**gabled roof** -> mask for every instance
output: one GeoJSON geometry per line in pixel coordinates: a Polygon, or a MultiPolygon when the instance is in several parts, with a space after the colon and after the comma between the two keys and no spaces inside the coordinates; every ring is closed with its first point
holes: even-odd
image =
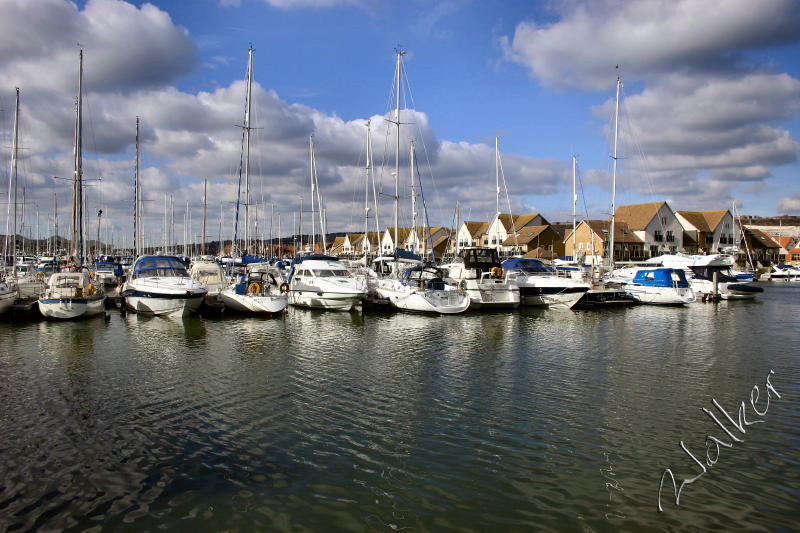
{"type": "Polygon", "coordinates": [[[644,230],[656,216],[662,206],[666,205],[666,202],[662,201],[640,204],[634,204],[619,206],[615,212],[616,222],[625,222],[630,230],[644,230]]]}
{"type": "Polygon", "coordinates": [[[711,232],[715,231],[724,218],[730,212],[727,210],[715,210],[711,211],[702,211],[698,212],[686,211],[677,211],[685,220],[699,231],[706,232],[711,232]]]}
{"type": "Polygon", "coordinates": [[[345,236],[337,236],[334,240],[329,249],[329,252],[332,254],[341,252],[343,249],[345,241],[345,236]]]}
{"type": "MultiPolygon", "coordinates": [[[[398,240],[402,242],[406,241],[408,237],[411,232],[411,228],[398,228],[398,240]]],[[[394,231],[395,231],[394,227],[389,227],[386,231],[388,232],[390,238],[394,240],[394,231]]]]}
{"type": "Polygon", "coordinates": [[[472,238],[477,238],[487,233],[490,223],[488,222],[469,221],[465,221],[463,224],[465,225],[467,230],[472,238]]]}
{"type": "Polygon", "coordinates": [[[364,235],[362,234],[361,234],[352,233],[347,235],[348,238],[352,247],[355,247],[360,244],[363,239],[364,235]]]}
{"type": "Polygon", "coordinates": [[[792,245],[793,238],[788,236],[778,236],[773,238],[780,246],[788,251],[792,245]]]}
{"type": "Polygon", "coordinates": [[[745,227],[746,234],[750,234],[753,242],[757,242],[762,246],[768,248],[779,248],[782,246],[774,240],[774,238],[767,233],[759,229],[745,227]]]}
{"type": "MultiPolygon", "coordinates": [[[[544,232],[549,229],[553,231],[549,225],[540,225],[536,226],[528,226],[518,229],[516,239],[512,233],[506,240],[501,243],[501,245],[510,246],[517,244],[527,244],[531,242],[541,235],[544,232]]],[[[556,237],[560,239],[561,237],[556,232],[556,237]]]]}
{"type": "MultiPolygon", "coordinates": [[[[631,231],[625,222],[615,221],[615,243],[624,243],[643,244],[643,241],[631,231]]],[[[608,234],[610,227],[610,221],[606,220],[597,220],[591,221],[583,220],[578,225],[578,229],[582,225],[586,225],[598,236],[604,241],[608,240],[608,234]]],[[[572,238],[572,231],[570,231],[564,239],[565,244],[572,238]]]]}
{"type": "Polygon", "coordinates": [[[532,223],[537,217],[541,217],[542,222],[546,224],[548,222],[539,213],[523,214],[506,214],[502,213],[496,216],[504,226],[506,232],[511,232],[513,229],[518,231],[532,223]]]}

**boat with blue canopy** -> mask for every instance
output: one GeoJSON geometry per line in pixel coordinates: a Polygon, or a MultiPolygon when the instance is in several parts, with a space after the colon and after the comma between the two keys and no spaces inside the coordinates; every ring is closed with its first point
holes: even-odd
{"type": "Polygon", "coordinates": [[[124,299],[127,309],[139,313],[154,315],[177,316],[187,316],[197,312],[207,292],[200,281],[192,279],[181,260],[174,256],[141,256],[135,263],[129,280],[122,286],[121,295],[124,299]]]}

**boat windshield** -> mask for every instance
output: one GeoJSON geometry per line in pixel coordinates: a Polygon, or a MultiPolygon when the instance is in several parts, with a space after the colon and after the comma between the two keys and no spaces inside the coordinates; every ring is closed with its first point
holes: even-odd
{"type": "Polygon", "coordinates": [[[350,275],[349,271],[345,269],[339,270],[322,269],[318,270],[313,270],[316,277],[349,277],[350,275]]]}
{"type": "Polygon", "coordinates": [[[186,269],[182,263],[176,259],[171,257],[149,257],[140,259],[136,264],[133,273],[133,277],[189,277],[186,269]]]}

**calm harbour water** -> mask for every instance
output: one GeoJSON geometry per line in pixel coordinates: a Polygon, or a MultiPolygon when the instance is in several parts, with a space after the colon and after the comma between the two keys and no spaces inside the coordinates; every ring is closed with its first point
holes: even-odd
{"type": "Polygon", "coordinates": [[[30,321],[0,322],[0,531],[477,531],[797,531],[800,520],[800,284],[773,283],[757,301],[595,311],[522,310],[436,317],[402,313],[336,313],[291,309],[280,319],[233,317],[176,320],[119,314],[76,322],[30,321]],[[684,488],[677,508],[670,482],[664,484],[661,513],[657,512],[659,479],[668,466],[679,482],[700,472],[679,446],[681,440],[700,460],[706,460],[705,436],[731,440],[701,409],[713,409],[712,397],[734,416],[740,401],[747,401],[747,420],[760,419],[732,448],[721,447],[717,463],[701,478],[684,488]],[[748,405],[752,386],[759,385],[763,410],[768,371],[777,393],[762,419],[748,405]]]}

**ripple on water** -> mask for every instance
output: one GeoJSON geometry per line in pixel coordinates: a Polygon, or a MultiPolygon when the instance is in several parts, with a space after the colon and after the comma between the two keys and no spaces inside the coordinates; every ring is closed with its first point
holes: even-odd
{"type": "Polygon", "coordinates": [[[178,320],[112,314],[110,321],[0,323],[0,450],[0,530],[255,530],[346,530],[499,531],[615,531],[735,529],[789,531],[797,522],[799,417],[789,400],[800,391],[798,364],[785,348],[800,341],[793,315],[795,290],[769,286],[760,304],[733,302],[677,308],[642,307],[608,312],[562,312],[531,309],[437,317],[400,313],[329,313],[292,309],[279,318],[232,317],[178,320]],[[684,491],[679,509],[669,502],[663,515],[655,512],[658,476],[667,465],[684,477],[694,470],[677,444],[680,439],[701,454],[705,435],[715,428],[701,410],[713,398],[733,407],[772,369],[776,371],[773,381],[786,399],[774,402],[764,423],[753,426],[744,442],[722,452],[718,465],[684,491]]]}

